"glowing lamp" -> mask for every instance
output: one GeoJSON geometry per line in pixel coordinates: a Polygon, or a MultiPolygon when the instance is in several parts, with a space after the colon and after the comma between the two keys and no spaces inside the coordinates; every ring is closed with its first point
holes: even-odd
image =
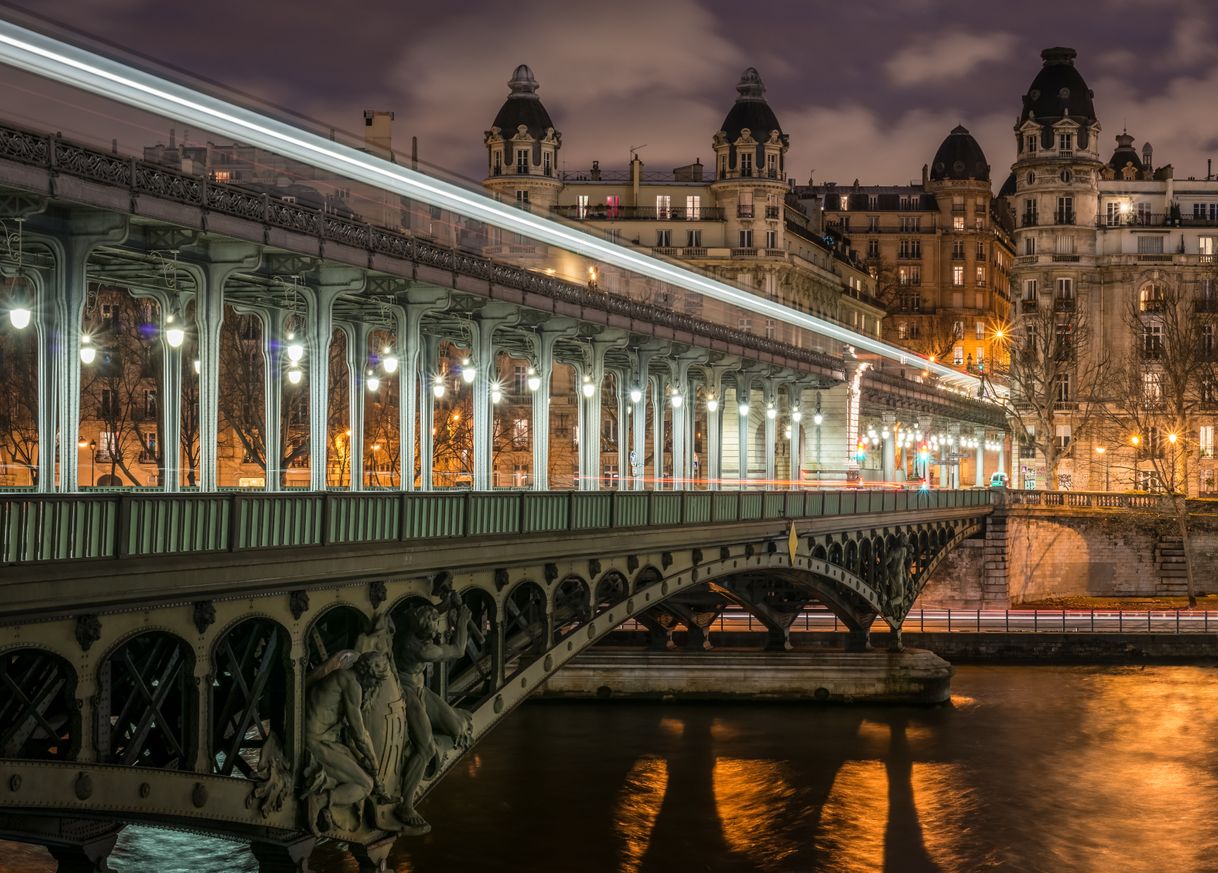
{"type": "Polygon", "coordinates": [[[287,376],[288,380],[291,384],[296,385],[300,383],[302,379],[302,372],[299,368],[293,367],[287,370],[287,376]]]}
{"type": "Polygon", "coordinates": [[[382,358],[382,368],[386,374],[393,374],[398,370],[399,364],[399,360],[395,355],[387,354],[382,358]]]}
{"type": "Polygon", "coordinates": [[[380,379],[374,373],[370,371],[367,376],[366,381],[367,388],[371,392],[377,392],[380,387],[380,379]]]}
{"type": "Polygon", "coordinates": [[[799,408],[793,408],[791,415],[791,420],[796,423],[801,422],[802,418],[802,413],[799,408]]]}
{"type": "Polygon", "coordinates": [[[716,396],[709,396],[706,401],[706,407],[707,411],[712,413],[717,412],[720,404],[716,396]]]}
{"type": "Polygon", "coordinates": [[[300,362],[304,355],[304,348],[299,342],[290,342],[287,346],[286,350],[289,361],[295,364],[300,362]]]}
{"type": "Polygon", "coordinates": [[[749,415],[750,409],[748,402],[741,402],[738,407],[738,412],[741,417],[746,417],[749,415]]]}
{"type": "Polygon", "coordinates": [[[818,412],[813,415],[813,423],[818,426],[823,424],[823,415],[818,412]]]}
{"type": "Polygon", "coordinates": [[[777,411],[773,405],[769,404],[766,409],[766,417],[771,420],[775,419],[777,415],[777,411]]]}
{"type": "Polygon", "coordinates": [[[30,323],[32,314],[30,309],[19,305],[9,310],[9,316],[10,322],[15,329],[22,330],[26,328],[30,323]]]}
{"type": "Polygon", "coordinates": [[[438,399],[443,398],[446,390],[442,375],[436,375],[433,380],[433,384],[432,389],[434,397],[438,399]]]}
{"type": "Polygon", "coordinates": [[[527,373],[527,387],[531,392],[535,392],[541,388],[541,378],[537,373],[534,368],[529,367],[527,373]]]}
{"type": "Polygon", "coordinates": [[[201,363],[200,359],[195,359],[193,362],[193,369],[196,374],[200,374],[201,370],[201,363]]]}
{"type": "Polygon", "coordinates": [[[472,384],[475,380],[476,376],[476,372],[471,364],[470,359],[466,358],[462,360],[461,371],[461,379],[467,384],[472,384]]]}
{"type": "Polygon", "coordinates": [[[97,349],[92,345],[91,340],[88,336],[83,336],[81,340],[81,346],[79,350],[79,354],[81,362],[87,365],[93,363],[96,358],[97,349]]]}
{"type": "Polygon", "coordinates": [[[629,392],[629,398],[633,404],[637,404],[641,402],[642,398],[642,390],[636,387],[632,387],[629,392]]]}
{"type": "Polygon", "coordinates": [[[671,403],[673,408],[677,409],[681,407],[683,402],[683,397],[679,392],[674,389],[671,396],[671,403]]]}
{"type": "Polygon", "coordinates": [[[581,392],[585,398],[592,398],[595,393],[596,388],[594,384],[588,376],[585,376],[581,388],[581,392]]]}
{"type": "Polygon", "coordinates": [[[490,399],[493,405],[501,402],[503,397],[501,387],[497,382],[491,386],[490,393],[490,399]]]}

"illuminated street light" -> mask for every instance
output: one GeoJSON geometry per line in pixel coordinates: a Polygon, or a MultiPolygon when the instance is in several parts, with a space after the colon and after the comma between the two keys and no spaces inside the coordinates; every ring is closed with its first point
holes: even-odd
{"type": "MultiPolygon", "coordinates": [[[[180,327],[176,326],[167,326],[165,332],[165,339],[171,348],[178,348],[183,344],[185,336],[185,331],[180,327]]],[[[172,325],[173,321],[173,316],[168,316],[166,323],[168,325],[172,325]]]]}
{"type": "Polygon", "coordinates": [[[583,396],[590,399],[594,396],[596,388],[595,384],[592,381],[590,376],[585,375],[583,378],[583,382],[581,389],[583,396]]]}
{"type": "Polygon", "coordinates": [[[531,392],[535,392],[539,390],[541,386],[541,378],[533,367],[529,367],[527,373],[527,387],[531,392]]]}
{"type": "Polygon", "coordinates": [[[777,415],[777,411],[772,403],[767,405],[766,410],[766,415],[767,419],[774,420],[777,415]]]}
{"type": "Polygon", "coordinates": [[[709,395],[706,400],[706,407],[707,411],[712,413],[717,412],[719,405],[719,399],[714,395],[709,395]]]}
{"type": "Polygon", "coordinates": [[[373,371],[369,371],[366,378],[367,389],[371,392],[377,392],[380,387],[380,380],[373,371]]]}
{"type": "Polygon", "coordinates": [[[813,415],[813,423],[818,426],[823,425],[823,415],[818,412],[813,415]]]}
{"type": "Polygon", "coordinates": [[[738,407],[738,412],[741,417],[746,417],[749,415],[750,409],[748,402],[741,402],[738,407]]]}
{"type": "Polygon", "coordinates": [[[503,397],[501,385],[496,382],[491,385],[490,394],[490,399],[493,404],[499,404],[502,400],[503,397]]]}
{"type": "Polygon", "coordinates": [[[393,374],[398,370],[399,364],[399,360],[395,355],[391,353],[391,349],[387,346],[383,351],[382,367],[386,374],[393,374]]]}
{"type": "Polygon", "coordinates": [[[30,323],[32,314],[30,309],[22,305],[18,305],[9,310],[9,318],[12,325],[15,329],[22,330],[26,328],[30,323]]]}
{"type": "Polygon", "coordinates": [[[467,384],[472,384],[475,380],[476,376],[476,372],[471,363],[470,358],[463,358],[461,366],[461,379],[467,384]]]}
{"type": "Polygon", "coordinates": [[[1135,447],[1139,446],[1141,441],[1140,437],[1137,435],[1132,435],[1130,438],[1130,444],[1135,447]]]}
{"type": "Polygon", "coordinates": [[[673,408],[677,409],[681,407],[683,402],[683,397],[676,388],[673,388],[671,396],[671,403],[673,408]]]}
{"type": "Polygon", "coordinates": [[[791,420],[796,423],[801,422],[802,418],[802,414],[801,410],[796,406],[792,411],[791,416],[791,420]]]}
{"type": "Polygon", "coordinates": [[[302,371],[296,367],[290,367],[287,372],[287,377],[289,382],[294,385],[299,384],[302,379],[302,371]]]}
{"type": "Polygon", "coordinates": [[[629,398],[633,404],[639,404],[642,399],[642,392],[640,388],[636,387],[632,387],[629,392],[629,398]]]}
{"type": "Polygon", "coordinates": [[[304,353],[304,348],[301,343],[294,341],[294,334],[290,333],[286,336],[289,341],[286,350],[289,361],[294,364],[298,364],[303,359],[304,353]]]}
{"type": "Polygon", "coordinates": [[[87,335],[81,336],[81,345],[79,351],[80,360],[84,365],[92,364],[96,358],[97,349],[92,344],[91,338],[87,335]]]}
{"type": "Polygon", "coordinates": [[[201,360],[197,358],[193,360],[193,367],[194,371],[197,375],[201,373],[201,360]]]}
{"type": "Polygon", "coordinates": [[[437,399],[443,398],[446,391],[443,376],[438,373],[433,379],[433,384],[432,389],[434,397],[437,399]]]}

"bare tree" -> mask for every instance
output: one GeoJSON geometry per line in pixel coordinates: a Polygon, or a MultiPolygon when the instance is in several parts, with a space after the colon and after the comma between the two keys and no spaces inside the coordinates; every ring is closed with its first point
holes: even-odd
{"type": "Polygon", "coordinates": [[[1072,456],[1074,445],[1095,430],[1100,419],[1110,379],[1111,365],[1107,351],[1094,348],[1091,342],[1092,334],[1085,309],[1078,308],[1072,298],[1053,301],[1025,301],[1023,314],[1011,332],[1009,364],[1006,374],[1009,393],[996,390],[989,373],[983,374],[983,389],[1001,405],[1013,427],[1017,442],[1034,450],[1044,458],[1049,489],[1059,488],[1059,466],[1064,459],[1072,456]],[[1071,428],[1070,440],[1063,445],[1057,438],[1056,425],[1062,419],[1068,420],[1071,428]]]}
{"type": "Polygon", "coordinates": [[[1190,516],[1187,500],[1190,482],[1202,450],[1193,426],[1214,388],[1218,355],[1218,316],[1180,288],[1158,280],[1143,286],[1124,314],[1124,322],[1137,341],[1138,353],[1123,362],[1115,372],[1111,403],[1107,404],[1105,421],[1114,445],[1132,444],[1132,468],[1151,479],[1154,488],[1165,493],[1161,511],[1170,515],[1180,534],[1185,561],[1189,606],[1196,605],[1195,573],[1191,555],[1190,516]]]}
{"type": "Polygon", "coordinates": [[[37,416],[38,389],[37,384],[37,338],[33,329],[19,332],[8,327],[0,329],[0,477],[0,481],[22,485],[20,471],[26,471],[31,485],[37,485],[37,459],[39,450],[37,416]]]}

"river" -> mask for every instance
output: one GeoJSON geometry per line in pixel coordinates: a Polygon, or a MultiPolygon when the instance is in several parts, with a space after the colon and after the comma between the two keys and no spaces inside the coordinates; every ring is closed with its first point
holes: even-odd
{"type": "MultiPolygon", "coordinates": [[[[758,705],[531,704],[510,716],[421,807],[436,826],[431,836],[401,842],[390,861],[399,873],[498,873],[700,871],[1064,871],[1158,873],[1218,871],[1218,669],[1211,667],[985,667],[959,667],[951,705],[936,708],[758,705]]],[[[233,873],[257,869],[244,846],[145,828],[129,828],[110,861],[119,873],[233,873]]],[[[50,873],[55,867],[42,849],[1,844],[2,873],[50,873]]],[[[325,873],[354,873],[355,866],[331,849],[316,852],[310,868],[325,873]]]]}

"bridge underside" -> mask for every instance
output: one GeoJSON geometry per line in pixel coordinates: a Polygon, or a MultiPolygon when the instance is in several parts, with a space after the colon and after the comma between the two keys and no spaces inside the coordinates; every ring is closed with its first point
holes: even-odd
{"type": "MultiPolygon", "coordinates": [[[[374,649],[387,627],[402,636],[419,604],[432,604],[444,614],[447,639],[465,638],[460,655],[429,670],[427,686],[440,700],[469,714],[472,745],[562,666],[626,621],[634,618],[664,640],[679,626],[693,645],[705,645],[710,619],[728,603],[746,608],[765,625],[768,648],[785,649],[791,619],[807,601],[820,601],[839,616],[861,648],[876,617],[896,629],[937,562],[959,541],[980,531],[988,506],[936,512],[936,521],[919,521],[917,512],[854,520],[848,531],[792,520],[745,537],[734,526],[709,526],[674,539],[683,546],[588,554],[557,560],[487,566],[452,565],[437,572],[394,574],[371,580],[328,580],[260,596],[243,594],[141,607],[133,604],[10,627],[15,643],[0,651],[0,681],[6,689],[0,713],[0,808],[13,816],[6,833],[52,846],[47,829],[75,819],[102,822],[62,851],[79,858],[105,849],[109,823],[143,822],[220,833],[252,841],[265,870],[291,869],[321,837],[349,843],[366,868],[376,869],[397,834],[362,815],[318,829],[301,782],[309,769],[310,690],[338,652],[374,649]]],[[[461,757],[454,751],[432,762],[418,793],[422,798],[461,757]]],[[[436,734],[442,752],[453,740],[436,734]]]]}

